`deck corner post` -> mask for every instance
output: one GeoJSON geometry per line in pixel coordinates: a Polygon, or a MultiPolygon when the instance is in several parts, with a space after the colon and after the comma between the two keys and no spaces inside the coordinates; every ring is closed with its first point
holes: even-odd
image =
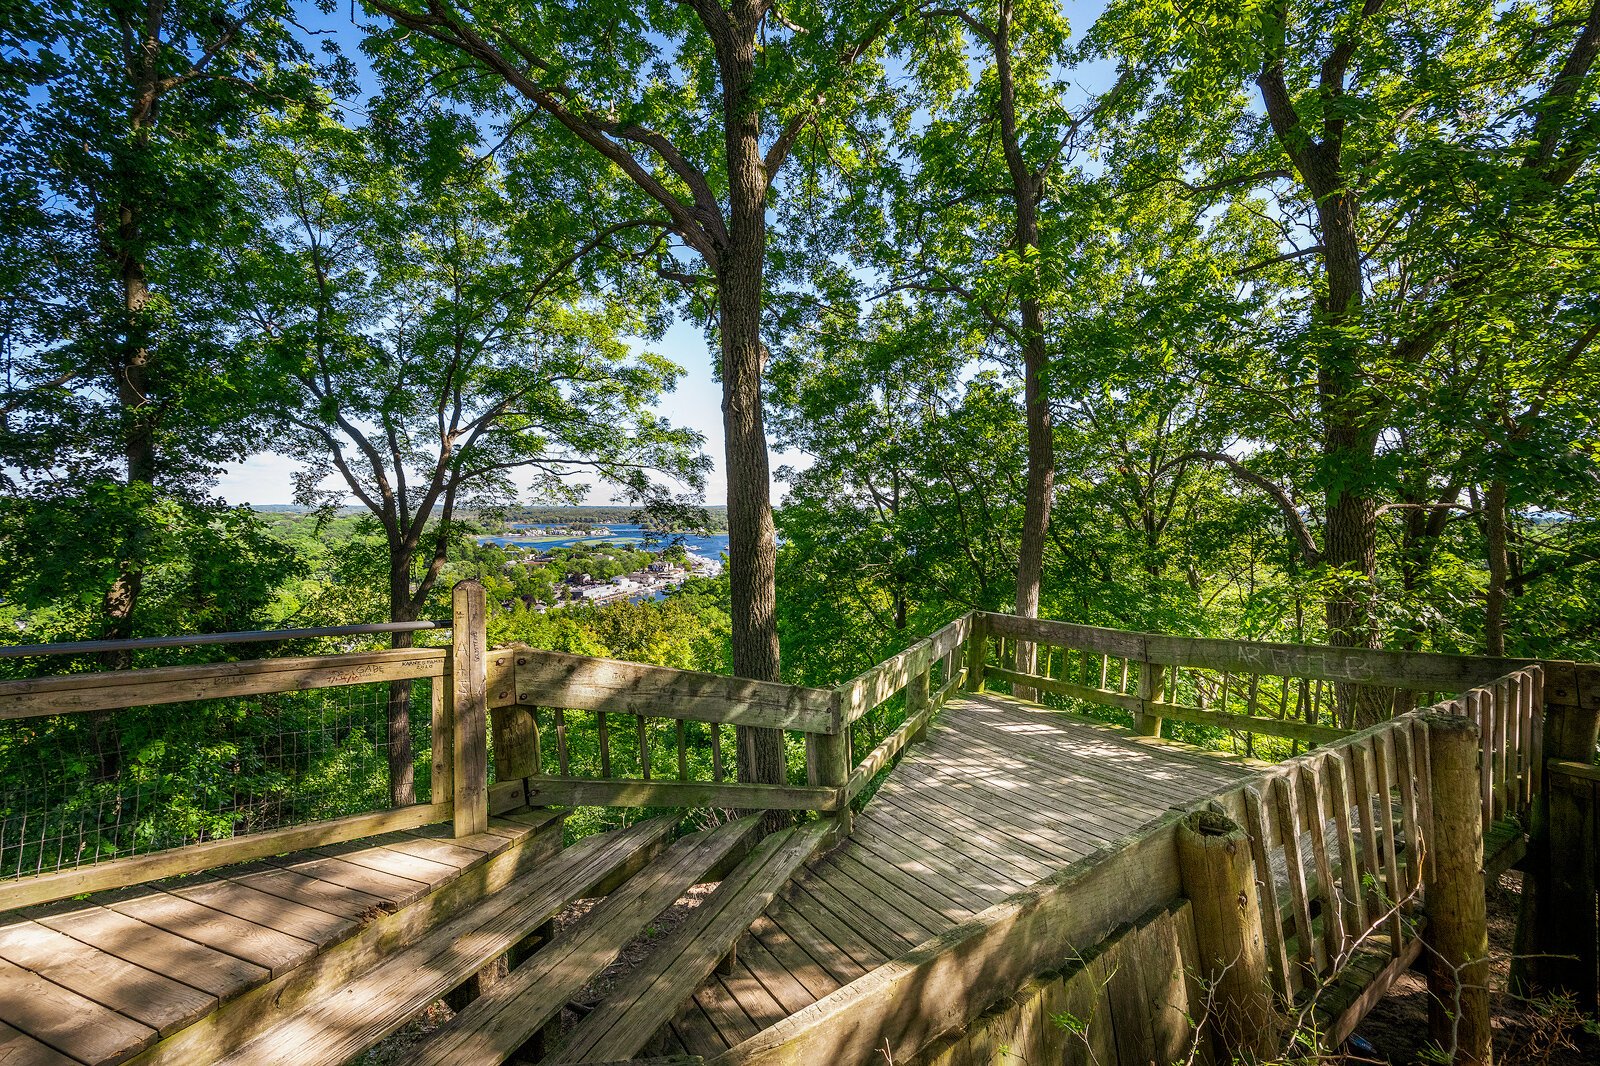
{"type": "Polygon", "coordinates": [[[453,835],[460,837],[486,832],[488,825],[487,748],[487,703],[486,592],[480,583],[471,579],[459,582],[453,588],[453,632],[451,662],[453,738],[453,835]]]}
{"type": "Polygon", "coordinates": [[[1424,897],[1428,921],[1423,934],[1427,952],[1430,1039],[1451,1054],[1453,1063],[1489,1066],[1491,1059],[1491,1032],[1489,1022],[1489,969],[1485,890],[1481,872],[1483,861],[1483,835],[1478,791],[1480,747],[1478,726],[1468,718],[1430,712],[1426,716],[1434,826],[1430,861],[1425,868],[1424,897]]]}
{"type": "Polygon", "coordinates": [[[914,742],[926,733],[928,713],[930,709],[931,693],[932,661],[908,680],[906,692],[906,717],[908,721],[921,717],[923,721],[916,729],[911,738],[914,742]]]}
{"type": "Polygon", "coordinates": [[[967,676],[964,688],[971,692],[980,693],[984,690],[984,672],[987,655],[988,624],[986,615],[982,612],[973,612],[967,643],[967,676]]]}
{"type": "Polygon", "coordinates": [[[1139,710],[1135,717],[1134,729],[1142,736],[1160,737],[1162,718],[1154,709],[1164,700],[1165,664],[1152,662],[1147,653],[1139,663],[1138,690],[1139,710]]]}
{"type": "Polygon", "coordinates": [[[1198,973],[1208,990],[1208,1007],[1197,1023],[1196,1040],[1205,1040],[1208,1026],[1218,1062],[1270,1062],[1280,1054],[1281,1021],[1272,1000],[1260,902],[1251,845],[1245,830],[1225,814],[1197,810],[1181,820],[1175,839],[1183,891],[1191,903],[1198,953],[1198,973]]]}

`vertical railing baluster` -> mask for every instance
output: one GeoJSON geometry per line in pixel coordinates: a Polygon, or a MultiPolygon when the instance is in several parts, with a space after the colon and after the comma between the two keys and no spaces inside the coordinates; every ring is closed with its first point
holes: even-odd
{"type": "Polygon", "coordinates": [[[1322,765],[1327,756],[1311,759],[1301,767],[1298,775],[1308,814],[1306,828],[1323,903],[1323,937],[1329,960],[1338,960],[1348,946],[1343,910],[1328,851],[1325,829],[1324,783],[1322,765]]]}
{"type": "Polygon", "coordinates": [[[1340,861],[1340,880],[1348,931],[1359,937],[1367,927],[1366,903],[1351,817],[1353,802],[1359,798],[1359,793],[1352,793],[1346,747],[1333,752],[1323,765],[1327,776],[1327,794],[1333,809],[1331,813],[1340,861]]]}
{"type": "Polygon", "coordinates": [[[636,723],[638,754],[641,770],[642,780],[651,780],[651,758],[649,748],[648,728],[645,716],[640,714],[635,716],[636,723]]]}
{"type": "Polygon", "coordinates": [[[568,776],[570,771],[566,715],[564,709],[559,707],[553,709],[559,771],[562,776],[568,776]]]}
{"type": "Polygon", "coordinates": [[[1326,960],[1323,951],[1323,945],[1315,934],[1310,905],[1310,899],[1300,847],[1302,833],[1300,800],[1297,794],[1295,768],[1289,767],[1273,779],[1278,832],[1284,851],[1286,878],[1290,892],[1290,904],[1296,935],[1297,956],[1305,975],[1305,984],[1314,987],[1323,973],[1326,960]]]}
{"type": "Polygon", "coordinates": [[[1377,735],[1369,738],[1378,804],[1380,842],[1385,872],[1385,892],[1391,955],[1400,951],[1403,932],[1401,905],[1404,900],[1404,881],[1400,871],[1397,834],[1393,816],[1393,757],[1385,736],[1377,735]]]}
{"type": "Polygon", "coordinates": [[[1248,832],[1257,875],[1262,881],[1261,905],[1264,939],[1277,993],[1284,1004],[1293,1004],[1300,985],[1298,968],[1289,963],[1278,882],[1269,855],[1269,831],[1270,819],[1266,798],[1253,786],[1247,786],[1243,795],[1248,832]]]}

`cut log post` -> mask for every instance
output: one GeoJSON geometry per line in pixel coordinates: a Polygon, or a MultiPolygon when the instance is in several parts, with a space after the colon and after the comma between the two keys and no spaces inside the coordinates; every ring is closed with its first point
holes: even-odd
{"type": "Polygon", "coordinates": [[[1479,728],[1467,718],[1430,712],[1424,719],[1427,726],[1434,821],[1424,896],[1428,918],[1423,937],[1427,950],[1430,1039],[1453,1063],[1489,1066],[1492,1059],[1489,1014],[1489,972],[1485,888],[1482,876],[1483,842],[1478,790],[1479,728]]]}
{"type": "Polygon", "coordinates": [[[459,582],[453,589],[453,629],[451,686],[454,733],[453,756],[453,824],[456,837],[485,833],[488,827],[486,597],[482,584],[470,579],[459,582]]]}
{"type": "Polygon", "coordinates": [[[1192,813],[1181,822],[1175,838],[1184,894],[1191,900],[1197,942],[1199,975],[1208,990],[1206,1014],[1196,1023],[1209,1031],[1218,1062],[1273,1062],[1280,1051],[1281,1020],[1273,1006],[1259,897],[1250,841],[1244,829],[1225,815],[1208,811],[1192,813]]]}
{"type": "Polygon", "coordinates": [[[1155,707],[1164,699],[1165,665],[1145,660],[1141,662],[1138,680],[1138,694],[1140,709],[1135,716],[1135,730],[1142,735],[1159,738],[1162,720],[1155,707]]]}

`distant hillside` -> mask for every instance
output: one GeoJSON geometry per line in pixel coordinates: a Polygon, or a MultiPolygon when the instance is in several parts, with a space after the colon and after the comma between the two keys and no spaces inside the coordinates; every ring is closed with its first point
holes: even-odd
{"type": "MultiPolygon", "coordinates": [[[[562,524],[584,523],[603,524],[625,524],[631,522],[639,508],[628,506],[532,506],[508,508],[503,515],[507,522],[562,524]]],[[[727,529],[726,506],[706,506],[702,508],[710,518],[714,529],[727,529]]]]}

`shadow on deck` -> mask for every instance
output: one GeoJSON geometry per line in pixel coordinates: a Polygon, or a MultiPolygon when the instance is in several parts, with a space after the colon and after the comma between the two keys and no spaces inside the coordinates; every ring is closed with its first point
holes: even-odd
{"type": "Polygon", "coordinates": [[[952,700],[857,816],[849,839],[806,866],[738,945],[738,965],[704,985],[672,1024],[661,1050],[713,1057],[978,914],[1179,809],[1240,782],[1255,772],[1248,761],[1079,719],[989,692],[952,700]]]}

